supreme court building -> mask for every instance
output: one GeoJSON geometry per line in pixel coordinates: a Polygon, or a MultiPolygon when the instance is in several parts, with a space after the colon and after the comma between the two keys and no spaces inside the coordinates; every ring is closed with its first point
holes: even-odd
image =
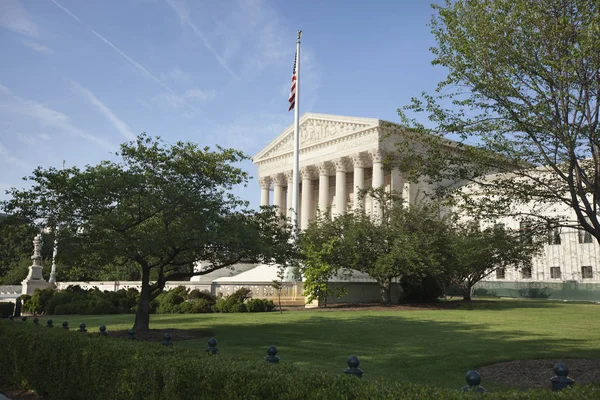
{"type": "MultiPolygon", "coordinates": [[[[402,193],[406,201],[412,202],[420,189],[417,184],[407,182],[397,169],[384,170],[383,159],[386,154],[395,152],[395,143],[400,131],[391,124],[377,119],[306,113],[300,119],[299,125],[300,145],[299,162],[300,166],[299,211],[299,229],[305,229],[310,219],[316,216],[317,210],[324,211],[330,208],[333,216],[345,213],[350,210],[365,206],[368,213],[376,213],[377,205],[371,203],[369,197],[363,200],[364,204],[359,204],[358,190],[370,187],[382,187],[402,193]]],[[[261,151],[253,157],[253,161],[258,167],[261,192],[261,205],[274,205],[291,218],[292,191],[293,142],[294,130],[293,124],[280,134],[261,151]]]]}
{"type": "MultiPolygon", "coordinates": [[[[395,124],[377,119],[306,113],[300,118],[299,127],[300,143],[299,228],[304,229],[310,219],[316,216],[317,210],[326,210],[330,207],[333,217],[363,206],[368,213],[377,214],[377,207],[368,197],[359,205],[358,189],[383,187],[401,193],[405,201],[412,203],[417,196],[426,198],[432,187],[425,183],[408,182],[397,169],[384,169],[383,158],[388,154],[397,152],[395,145],[402,136],[402,130],[395,124]]],[[[533,269],[526,271],[506,270],[492,273],[484,280],[492,282],[600,283],[600,246],[586,234],[574,229],[563,228],[560,232],[556,232],[542,253],[533,259],[533,269]]],[[[252,158],[257,166],[261,193],[261,205],[274,205],[291,218],[293,149],[294,125],[285,130],[252,158]]],[[[519,229],[519,221],[506,219],[501,222],[514,229],[519,229]]],[[[553,212],[572,213],[569,208],[559,207],[553,212]]]]}

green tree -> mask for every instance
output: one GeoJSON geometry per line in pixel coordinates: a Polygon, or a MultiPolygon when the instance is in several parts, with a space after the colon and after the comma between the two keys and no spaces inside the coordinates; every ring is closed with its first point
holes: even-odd
{"type": "Polygon", "coordinates": [[[68,242],[74,256],[87,261],[87,265],[134,264],[139,268],[141,277],[141,292],[134,328],[138,330],[149,330],[150,302],[162,292],[167,281],[187,278],[230,266],[243,260],[285,264],[293,255],[294,249],[290,242],[291,229],[272,208],[264,208],[257,212],[246,209],[247,203],[231,194],[232,186],[247,183],[247,174],[234,165],[246,158],[240,151],[219,148],[215,151],[185,141],[170,145],[142,134],[134,141],[121,145],[119,162],[105,161],[81,170],[76,167],[62,170],[37,168],[28,179],[33,183],[30,189],[11,189],[12,199],[3,204],[4,208],[47,226],[59,226],[59,243],[68,242]],[[209,266],[198,272],[194,272],[193,263],[199,260],[207,261],[209,266]]]}
{"type": "Polygon", "coordinates": [[[347,261],[342,239],[345,224],[348,220],[348,216],[340,216],[332,220],[329,212],[320,214],[314,219],[310,221],[309,226],[301,234],[299,240],[299,251],[302,261],[300,269],[303,279],[304,294],[309,303],[316,299],[320,306],[327,307],[327,297],[332,296],[340,297],[347,293],[343,286],[330,287],[329,282],[345,266],[347,261]]]}
{"type": "Polygon", "coordinates": [[[449,255],[443,269],[447,283],[454,285],[462,290],[464,301],[471,300],[472,289],[475,284],[490,274],[499,269],[516,268],[514,269],[531,268],[532,257],[540,250],[542,243],[537,237],[524,238],[523,233],[506,228],[501,223],[481,230],[478,223],[457,223],[449,233],[450,242],[449,255]]]}
{"type": "Polygon", "coordinates": [[[404,277],[423,277],[426,273],[435,274],[439,269],[445,257],[444,248],[445,235],[448,225],[445,217],[441,216],[441,211],[438,204],[417,202],[406,206],[398,194],[380,189],[368,189],[362,193],[372,197],[374,202],[380,204],[380,214],[374,217],[361,210],[350,216],[349,221],[344,224],[341,245],[345,262],[348,267],[368,274],[380,284],[383,303],[391,304],[391,285],[394,280],[404,277]]]}
{"type": "MultiPolygon", "coordinates": [[[[434,57],[433,64],[447,68],[447,78],[438,84],[435,94],[425,93],[399,112],[404,123],[410,128],[405,143],[418,140],[424,152],[405,153],[416,175],[426,175],[441,182],[455,182],[458,178],[477,183],[478,196],[465,195],[465,200],[472,210],[493,218],[499,215],[531,215],[546,224],[549,210],[562,214],[559,225],[586,230],[600,242],[600,221],[597,213],[600,202],[600,4],[597,0],[446,0],[445,4],[435,6],[430,28],[438,44],[432,50],[434,57]],[[413,113],[425,112],[434,127],[427,127],[413,119],[413,113]],[[460,144],[447,142],[446,137],[459,138],[460,144]],[[574,210],[571,217],[556,206],[574,210]],[[489,179],[485,175],[504,172],[489,179]]],[[[410,146],[400,146],[401,152],[410,146]]]]}

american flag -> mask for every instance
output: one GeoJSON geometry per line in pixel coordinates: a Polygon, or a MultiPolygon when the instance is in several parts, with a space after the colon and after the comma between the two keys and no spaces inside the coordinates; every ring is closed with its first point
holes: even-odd
{"type": "Polygon", "coordinates": [[[296,78],[297,80],[296,72],[297,54],[296,52],[295,58],[292,77],[292,82],[290,92],[289,102],[290,104],[288,111],[290,111],[294,108],[295,104],[296,86],[296,78]]]}

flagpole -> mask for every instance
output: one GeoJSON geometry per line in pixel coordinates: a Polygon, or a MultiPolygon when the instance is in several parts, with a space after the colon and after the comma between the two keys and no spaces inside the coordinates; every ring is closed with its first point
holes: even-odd
{"type": "Polygon", "coordinates": [[[297,36],[296,57],[296,84],[295,95],[294,118],[294,152],[293,159],[294,157],[293,172],[293,200],[292,221],[294,238],[296,238],[298,233],[298,218],[299,196],[299,109],[300,65],[300,41],[302,32],[300,29],[297,36]]]}

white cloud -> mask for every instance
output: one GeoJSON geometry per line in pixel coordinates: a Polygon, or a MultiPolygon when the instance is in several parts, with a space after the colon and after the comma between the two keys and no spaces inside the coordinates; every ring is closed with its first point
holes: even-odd
{"type": "Polygon", "coordinates": [[[167,109],[178,109],[182,108],[186,105],[179,96],[175,96],[170,93],[161,93],[150,98],[150,103],[155,107],[162,110],[167,109]]]}
{"type": "Polygon", "coordinates": [[[45,54],[52,54],[53,50],[52,49],[37,42],[28,40],[22,40],[22,43],[26,46],[40,53],[45,54]]]}
{"type": "Polygon", "coordinates": [[[116,116],[113,111],[109,108],[97,98],[93,92],[86,88],[71,80],[72,87],[78,92],[100,112],[104,116],[108,119],[122,136],[128,140],[133,140],[137,137],[130,129],[128,125],[116,116]]]}
{"type": "Polygon", "coordinates": [[[0,3],[0,27],[4,28],[28,37],[39,37],[39,30],[23,7],[21,5],[19,1],[15,0],[2,0],[0,3]]]}
{"type": "Polygon", "coordinates": [[[20,133],[18,135],[17,133],[17,138],[22,142],[29,145],[38,145],[42,143],[51,139],[50,135],[49,135],[45,133],[33,134],[29,135],[20,133]]]}
{"type": "Polygon", "coordinates": [[[180,68],[176,67],[169,73],[171,79],[175,82],[185,84],[190,84],[192,81],[191,76],[189,73],[182,71],[180,68]]]}
{"type": "Polygon", "coordinates": [[[44,126],[53,128],[58,130],[93,142],[113,152],[117,147],[99,137],[77,127],[70,122],[70,117],[67,115],[34,101],[26,100],[12,94],[10,90],[0,84],[0,91],[4,96],[4,101],[0,101],[0,112],[4,112],[29,116],[44,126]]]}
{"type": "Polygon", "coordinates": [[[260,71],[269,66],[290,59],[289,64],[293,64],[293,55],[295,50],[294,37],[281,23],[277,14],[264,0],[236,0],[235,4],[224,21],[219,21],[223,35],[228,39],[225,46],[229,58],[238,57],[243,65],[243,74],[253,74],[260,71]],[[239,54],[242,50],[245,54],[239,54]]]}
{"type": "Polygon", "coordinates": [[[9,166],[21,168],[28,169],[32,170],[34,167],[30,164],[15,156],[0,142],[0,164],[8,164],[9,166]]]}
{"type": "Polygon", "coordinates": [[[207,101],[211,100],[215,98],[217,93],[214,89],[207,90],[203,90],[198,88],[194,88],[186,91],[185,96],[186,98],[191,99],[197,99],[203,101],[207,101]]]}
{"type": "Polygon", "coordinates": [[[86,24],[78,17],[56,0],[51,0],[54,4],[74,19],[99,39],[110,47],[130,63],[138,69],[143,72],[143,74],[154,81],[174,96],[179,98],[179,100],[192,109],[196,110],[194,106],[181,97],[172,89],[151,73],[143,66],[135,61],[116,46],[110,41],[86,24]]]}
{"type": "Polygon", "coordinates": [[[205,35],[191,20],[189,11],[185,2],[185,0],[166,0],[167,4],[176,12],[183,24],[187,25],[202,42],[205,47],[213,54],[221,66],[230,74],[235,77],[236,75],[225,60],[219,53],[205,35]]]}
{"type": "Polygon", "coordinates": [[[1,84],[0,85],[0,94],[7,96],[12,96],[12,92],[5,86],[1,84]]]}

